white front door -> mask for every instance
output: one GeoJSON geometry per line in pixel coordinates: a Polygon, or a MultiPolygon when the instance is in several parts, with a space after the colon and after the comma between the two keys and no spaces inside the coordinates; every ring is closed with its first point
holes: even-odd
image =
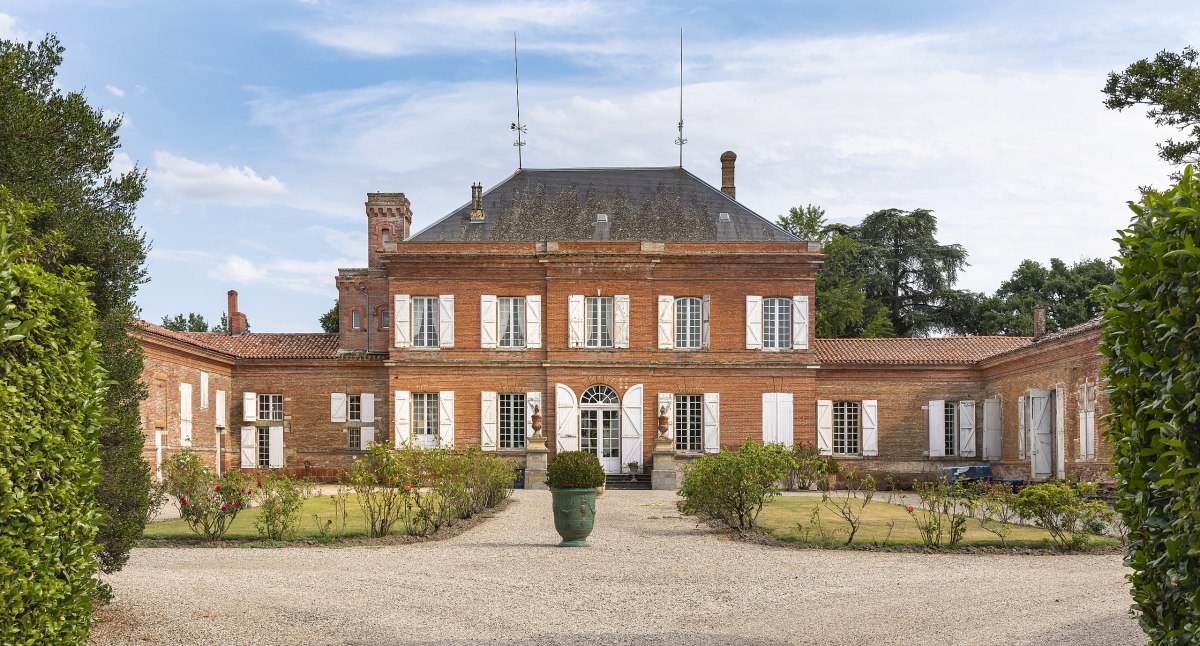
{"type": "Polygon", "coordinates": [[[164,430],[159,428],[160,429],[155,429],[155,446],[156,452],[155,465],[155,476],[157,481],[161,482],[162,480],[163,443],[163,438],[164,430]]]}
{"type": "Polygon", "coordinates": [[[589,408],[581,411],[580,426],[581,450],[595,453],[606,473],[619,473],[621,469],[620,444],[619,411],[615,406],[611,408],[589,408]]]}
{"type": "Polygon", "coordinates": [[[1052,391],[1032,390],[1030,394],[1028,429],[1030,437],[1032,478],[1036,480],[1047,479],[1052,475],[1053,451],[1052,391]]]}

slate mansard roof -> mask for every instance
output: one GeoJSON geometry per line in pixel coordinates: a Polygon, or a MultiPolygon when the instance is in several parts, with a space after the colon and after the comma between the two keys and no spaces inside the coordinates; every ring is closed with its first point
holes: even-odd
{"type": "Polygon", "coordinates": [[[484,221],[471,221],[469,202],[410,238],[414,242],[523,242],[556,241],[746,242],[795,242],[799,239],[679,166],[660,168],[522,169],[483,194],[484,221]],[[607,214],[607,223],[597,223],[597,214],[607,214]],[[720,213],[728,213],[728,221],[723,220],[720,213]]]}

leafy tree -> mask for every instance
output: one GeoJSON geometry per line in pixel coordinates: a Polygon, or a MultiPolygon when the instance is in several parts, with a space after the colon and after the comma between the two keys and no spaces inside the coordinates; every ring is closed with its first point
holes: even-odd
{"type": "Polygon", "coordinates": [[[335,301],[333,307],[327,312],[320,317],[319,322],[321,327],[325,333],[339,333],[339,301],[335,301]]]}
{"type": "Polygon", "coordinates": [[[162,327],[181,332],[208,332],[210,327],[202,314],[190,313],[185,317],[182,313],[171,317],[164,316],[162,319],[162,327]]]}
{"type": "Polygon", "coordinates": [[[141,455],[143,444],[138,407],[146,392],[140,381],[143,363],[140,347],[130,333],[139,313],[133,300],[139,285],[146,281],[145,259],[148,248],[143,232],[134,225],[134,207],[144,193],[146,174],[141,168],[118,174],[111,167],[119,145],[120,118],[106,118],[78,92],[65,93],[54,85],[64,49],[53,35],[36,44],[0,40],[0,169],[0,186],[7,186],[18,200],[51,204],[29,222],[30,235],[39,240],[39,263],[51,274],[64,275],[70,265],[87,267],[102,362],[111,381],[102,398],[104,425],[100,432],[101,482],[95,493],[105,517],[99,532],[101,570],[119,570],[143,529],[149,498],[149,470],[141,455]]]}
{"type": "Polygon", "coordinates": [[[85,284],[87,269],[67,266],[52,274],[33,262],[46,251],[27,229],[28,220],[38,217],[38,210],[26,202],[14,201],[7,190],[0,187],[0,385],[0,488],[0,644],[86,644],[92,615],[97,525],[101,516],[94,494],[100,475],[98,439],[103,412],[99,402],[106,383],[94,337],[96,324],[85,284]]]}
{"type": "Polygon", "coordinates": [[[1033,260],[1023,260],[1008,280],[1004,281],[992,297],[978,294],[971,320],[961,326],[973,334],[1029,336],[1033,334],[1032,314],[1033,306],[1041,304],[1047,307],[1046,330],[1051,332],[1085,322],[1100,315],[1102,307],[1099,294],[1093,293],[1097,286],[1111,284],[1115,277],[1113,264],[1100,259],[1083,260],[1069,266],[1059,258],[1052,258],[1048,268],[1033,260]]]}
{"type": "MultiPolygon", "coordinates": [[[[227,314],[223,312],[220,319],[219,323],[213,326],[210,331],[215,333],[228,334],[229,329],[228,324],[228,318],[227,314]]],[[[249,326],[247,323],[247,329],[249,326]]]]}
{"type": "Polygon", "coordinates": [[[1136,216],[1129,228],[1119,232],[1120,253],[1115,283],[1105,290],[1101,352],[1108,358],[1102,373],[1110,386],[1107,440],[1112,447],[1118,497],[1116,507],[1130,533],[1125,562],[1133,571],[1128,577],[1139,622],[1153,644],[1194,644],[1200,632],[1200,568],[1196,567],[1200,544],[1200,424],[1200,334],[1200,292],[1193,287],[1200,270],[1200,182],[1192,166],[1186,166],[1177,185],[1165,192],[1145,191],[1140,203],[1131,205],[1136,216]]]}
{"type": "Polygon", "coordinates": [[[828,235],[825,219],[825,211],[822,207],[807,203],[806,207],[790,207],[788,215],[781,215],[777,217],[777,223],[788,232],[804,240],[824,242],[828,235]]]}
{"type": "Polygon", "coordinates": [[[1186,137],[1180,140],[1171,139],[1157,145],[1160,157],[1173,164],[1200,163],[1200,52],[1191,47],[1185,47],[1180,54],[1164,50],[1151,59],[1142,59],[1130,65],[1121,73],[1113,72],[1109,74],[1103,91],[1106,96],[1105,107],[1119,111],[1137,105],[1150,106],[1147,115],[1156,125],[1173,127],[1186,137]]]}
{"type": "Polygon", "coordinates": [[[944,329],[955,329],[958,319],[955,304],[962,294],[953,289],[959,271],[966,265],[967,251],[959,244],[942,245],[936,240],[937,222],[932,212],[926,209],[904,210],[892,208],[874,212],[850,230],[858,245],[852,271],[865,278],[866,298],[887,308],[895,336],[914,336],[944,329]]]}

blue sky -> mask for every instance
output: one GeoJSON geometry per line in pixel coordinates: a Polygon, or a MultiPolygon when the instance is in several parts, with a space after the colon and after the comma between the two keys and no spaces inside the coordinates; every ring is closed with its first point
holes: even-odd
{"type": "Polygon", "coordinates": [[[738,198],[768,218],[808,202],[824,206],[831,220],[852,223],[879,208],[930,208],[939,218],[941,241],[964,244],[971,258],[959,286],[990,292],[1025,258],[1074,260],[1115,254],[1114,232],[1128,221],[1127,205],[1140,185],[1162,185],[1172,169],[1157,159],[1154,144],[1172,133],[1155,129],[1139,111],[1109,112],[1101,104],[1105,74],[1161,50],[1200,44],[1200,4],[1193,2],[913,2],[642,3],[579,0],[506,2],[163,2],[0,0],[0,37],[30,39],[55,32],[67,48],[59,86],[84,90],[92,103],[125,117],[119,166],[149,169],[149,190],[136,215],[152,241],[149,282],[138,296],[146,320],[192,310],[218,320],[227,289],[237,289],[254,331],[311,331],[335,299],[335,269],[365,265],[365,192],[402,191],[412,200],[417,231],[468,200],[473,181],[492,187],[516,168],[509,124],[513,120],[512,31],[521,39],[522,117],[529,128],[526,167],[667,166],[677,161],[678,29],[685,30],[685,168],[719,186],[721,151],[738,152],[738,198]]]}

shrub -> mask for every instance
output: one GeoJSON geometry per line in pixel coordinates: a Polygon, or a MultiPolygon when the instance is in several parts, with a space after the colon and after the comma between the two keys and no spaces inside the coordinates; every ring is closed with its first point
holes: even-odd
{"type": "Polygon", "coordinates": [[[303,481],[292,480],[282,473],[268,471],[258,473],[254,498],[257,502],[259,512],[255,520],[255,527],[262,536],[277,541],[286,539],[292,535],[300,523],[301,513],[308,487],[303,481]]]}
{"type": "Polygon", "coordinates": [[[870,504],[876,492],[876,483],[874,477],[870,475],[861,478],[851,471],[846,477],[846,486],[843,493],[823,493],[822,498],[822,504],[833,511],[849,523],[850,528],[845,545],[851,545],[861,523],[863,510],[870,504]]]}
{"type": "Polygon", "coordinates": [[[580,451],[566,451],[558,453],[547,469],[546,483],[551,488],[596,488],[604,485],[605,479],[604,471],[597,457],[594,453],[580,451]]]}
{"type": "Polygon", "coordinates": [[[967,497],[964,487],[957,483],[951,484],[943,477],[936,480],[918,483],[913,487],[922,502],[917,506],[908,506],[906,509],[914,521],[926,547],[940,548],[944,538],[949,547],[956,547],[966,532],[966,507],[959,503],[967,497]]]}
{"type": "Polygon", "coordinates": [[[100,475],[98,442],[104,377],[94,339],[93,308],[86,295],[83,272],[71,268],[57,277],[25,261],[30,252],[22,240],[25,217],[33,210],[25,203],[12,202],[0,188],[0,464],[0,644],[85,643],[92,614],[98,510],[94,494],[100,475]]]}
{"type": "Polygon", "coordinates": [[[1116,282],[1106,290],[1101,350],[1107,359],[1103,374],[1110,388],[1107,440],[1112,447],[1118,497],[1116,508],[1130,532],[1126,563],[1132,568],[1132,593],[1142,627],[1154,643],[1165,643],[1200,634],[1200,570],[1195,563],[1200,546],[1200,484],[1200,411],[1195,398],[1200,389],[1200,292],[1194,288],[1200,271],[1200,179],[1189,165],[1175,186],[1163,193],[1146,191],[1140,204],[1131,204],[1135,217],[1130,227],[1119,233],[1120,252],[1116,282]]]}
{"type": "Polygon", "coordinates": [[[792,453],[786,448],[777,444],[762,445],[750,439],[737,451],[726,451],[706,454],[686,467],[684,478],[679,493],[685,499],[679,504],[682,512],[719,522],[739,531],[752,529],[758,515],[766,502],[780,493],[779,483],[794,464],[792,453]]]}
{"type": "Polygon", "coordinates": [[[1015,506],[1016,496],[1009,485],[1002,483],[987,483],[979,497],[979,507],[981,514],[979,524],[981,528],[994,534],[1000,539],[1003,547],[1007,547],[1007,538],[1010,534],[1012,529],[1012,523],[1019,517],[1015,506]]]}
{"type": "Polygon", "coordinates": [[[814,444],[801,442],[795,445],[792,450],[794,465],[788,469],[786,478],[788,489],[793,490],[808,490],[813,484],[821,482],[831,475],[838,473],[839,469],[838,463],[830,457],[820,455],[814,444]]]}
{"type": "Polygon", "coordinates": [[[176,498],[181,517],[193,531],[209,541],[220,540],[241,510],[247,506],[251,490],[247,480],[239,471],[231,470],[219,477],[203,463],[199,455],[192,451],[184,451],[168,458],[163,464],[164,482],[168,493],[176,498]]]}
{"type": "Polygon", "coordinates": [[[1055,545],[1062,550],[1083,548],[1088,542],[1089,532],[1104,524],[1112,516],[1105,502],[1088,499],[1096,494],[1096,485],[1092,483],[1081,483],[1076,487],[1066,482],[1057,481],[1032,485],[1024,488],[1016,495],[1015,508],[1022,518],[1031,520],[1038,526],[1048,531],[1055,545]]]}
{"type": "Polygon", "coordinates": [[[373,537],[387,536],[409,507],[408,497],[414,489],[415,475],[408,460],[404,460],[404,451],[390,451],[385,444],[373,443],[365,455],[358,458],[346,475],[350,485],[358,495],[358,501],[367,519],[369,535],[373,537]]]}

